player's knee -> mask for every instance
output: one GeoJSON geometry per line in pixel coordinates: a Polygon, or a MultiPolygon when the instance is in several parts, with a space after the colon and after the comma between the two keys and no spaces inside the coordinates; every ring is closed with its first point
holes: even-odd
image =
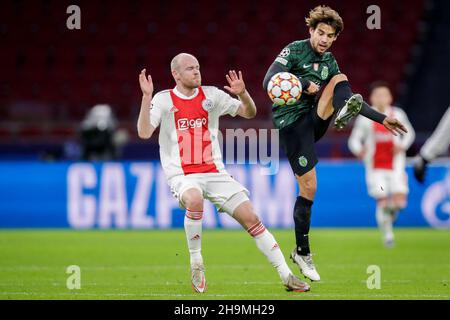
{"type": "Polygon", "coordinates": [[[334,85],[340,82],[344,81],[348,81],[348,79],[346,75],[344,74],[338,74],[336,75],[331,78],[330,83],[332,83],[334,85]]]}
{"type": "Polygon", "coordinates": [[[199,190],[193,189],[189,190],[187,190],[183,195],[183,201],[186,208],[190,210],[195,210],[202,211],[203,209],[203,197],[199,190]]]}
{"type": "Polygon", "coordinates": [[[259,222],[260,221],[250,201],[246,201],[240,205],[239,210],[240,215],[245,223],[245,225],[252,225],[259,222]]]}
{"type": "Polygon", "coordinates": [[[377,201],[377,206],[381,208],[386,208],[388,205],[388,199],[386,198],[378,198],[377,201]]]}
{"type": "Polygon", "coordinates": [[[233,216],[243,227],[247,229],[255,225],[260,222],[260,220],[253,207],[249,201],[247,201],[238,206],[234,212],[233,216]]]}
{"type": "Polygon", "coordinates": [[[347,81],[348,81],[348,79],[346,75],[342,73],[340,74],[338,74],[332,77],[332,80],[336,82],[347,81]]]}
{"type": "Polygon", "coordinates": [[[259,223],[260,221],[259,217],[253,212],[251,212],[246,218],[245,224],[247,228],[249,228],[259,223]]]}

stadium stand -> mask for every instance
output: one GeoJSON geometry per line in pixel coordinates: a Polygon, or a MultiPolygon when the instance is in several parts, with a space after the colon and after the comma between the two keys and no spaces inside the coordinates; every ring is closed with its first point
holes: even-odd
{"type": "MultiPolygon", "coordinates": [[[[2,75],[0,82],[0,140],[9,143],[19,140],[63,142],[76,136],[76,127],[90,107],[98,103],[107,103],[113,106],[122,127],[127,128],[131,137],[138,138],[134,131],[140,100],[137,76],[141,68],[146,67],[153,76],[157,90],[173,86],[168,62],[179,51],[191,52],[199,57],[204,83],[221,87],[225,84],[224,74],[229,68],[242,69],[249,88],[259,108],[257,118],[249,122],[239,123],[240,127],[271,128],[270,107],[266,94],[262,89],[261,83],[267,68],[282,48],[291,41],[308,37],[304,17],[316,2],[287,2],[283,7],[288,10],[281,13],[274,9],[273,1],[225,1],[214,3],[206,0],[178,2],[168,0],[160,1],[130,0],[124,8],[119,2],[80,1],[82,30],[67,30],[66,25],[68,1],[21,1],[5,0],[0,2],[0,60],[2,75]],[[240,10],[233,9],[239,4],[240,10]]],[[[405,68],[410,60],[411,50],[419,34],[414,22],[420,20],[424,11],[424,0],[409,0],[407,8],[393,1],[382,1],[382,30],[370,30],[366,29],[367,7],[372,2],[356,0],[326,2],[342,14],[346,28],[331,50],[340,64],[341,71],[349,76],[354,91],[366,94],[369,82],[379,79],[388,81],[396,94],[405,79],[405,68]]],[[[323,154],[336,157],[345,155],[345,151],[328,139],[323,154]]],[[[224,119],[223,127],[238,125],[224,119]]],[[[335,133],[331,138],[337,137],[345,133],[335,133]]]]}

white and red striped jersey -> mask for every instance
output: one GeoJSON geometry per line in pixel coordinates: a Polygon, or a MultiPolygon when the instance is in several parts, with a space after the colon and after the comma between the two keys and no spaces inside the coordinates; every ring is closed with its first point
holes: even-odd
{"type": "Polygon", "coordinates": [[[161,164],[167,179],[180,175],[199,173],[225,172],[218,136],[219,132],[219,117],[228,114],[234,117],[237,113],[241,102],[223,91],[213,86],[203,86],[196,89],[195,94],[189,97],[185,96],[176,89],[161,91],[154,96],[151,103],[150,120],[154,128],[160,126],[159,140],[161,164]]]}
{"type": "Polygon", "coordinates": [[[381,169],[398,171],[399,170],[405,170],[406,152],[398,153],[394,156],[394,147],[399,146],[405,151],[410,147],[413,142],[415,137],[415,133],[405,113],[402,109],[395,107],[387,107],[385,114],[389,116],[394,117],[404,124],[408,131],[406,134],[395,136],[382,125],[367,118],[359,115],[356,120],[350,137],[348,143],[349,148],[354,155],[358,155],[365,149],[364,161],[367,169],[381,169]]]}

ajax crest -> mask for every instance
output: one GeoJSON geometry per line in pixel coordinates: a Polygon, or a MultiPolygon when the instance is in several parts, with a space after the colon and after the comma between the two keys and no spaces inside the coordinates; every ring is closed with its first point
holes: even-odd
{"type": "Polygon", "coordinates": [[[212,101],[210,99],[206,99],[202,101],[202,106],[204,110],[208,112],[212,109],[213,105],[212,101]]]}

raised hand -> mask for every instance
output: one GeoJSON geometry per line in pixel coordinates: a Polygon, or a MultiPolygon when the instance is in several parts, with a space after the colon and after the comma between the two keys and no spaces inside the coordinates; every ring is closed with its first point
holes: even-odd
{"type": "Polygon", "coordinates": [[[320,89],[318,85],[313,82],[311,82],[307,90],[304,91],[305,94],[311,95],[315,95],[319,90],[320,89]]]}
{"type": "Polygon", "coordinates": [[[386,117],[384,121],[383,120],[383,124],[393,135],[398,136],[396,135],[406,133],[408,132],[406,128],[398,119],[390,117],[386,117]]]}
{"type": "Polygon", "coordinates": [[[146,69],[143,69],[139,75],[139,79],[140,87],[142,91],[143,95],[147,96],[151,96],[153,93],[154,88],[152,80],[151,75],[146,76],[146,69]]]}
{"type": "Polygon", "coordinates": [[[225,89],[231,93],[238,96],[244,93],[245,93],[245,84],[242,76],[242,72],[240,71],[239,70],[239,74],[240,75],[236,74],[235,70],[231,70],[226,76],[229,86],[224,86],[225,89]]]}

